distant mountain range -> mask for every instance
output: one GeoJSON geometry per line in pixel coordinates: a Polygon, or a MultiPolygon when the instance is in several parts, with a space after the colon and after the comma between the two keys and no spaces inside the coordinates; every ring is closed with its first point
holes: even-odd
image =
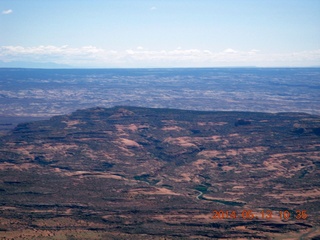
{"type": "Polygon", "coordinates": [[[53,68],[72,68],[72,66],[64,64],[59,64],[51,62],[41,62],[43,63],[35,62],[28,62],[20,61],[6,62],[0,61],[0,68],[46,68],[50,69],[53,68]]]}

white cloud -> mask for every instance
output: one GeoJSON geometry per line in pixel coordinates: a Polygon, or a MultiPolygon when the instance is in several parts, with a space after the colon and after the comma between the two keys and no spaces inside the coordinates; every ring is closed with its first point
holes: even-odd
{"type": "Polygon", "coordinates": [[[52,62],[64,64],[79,65],[86,64],[92,61],[97,61],[95,60],[102,59],[110,55],[115,55],[115,51],[111,51],[109,52],[99,48],[92,46],[84,46],[80,48],[73,48],[66,45],[62,46],[44,46],[40,46],[34,47],[10,46],[6,46],[0,47],[0,60],[7,62],[10,61],[19,61],[42,62],[52,62]]]}
{"type": "Polygon", "coordinates": [[[262,53],[264,52],[254,49],[247,51],[234,50],[230,48],[219,52],[214,52],[209,50],[176,48],[172,50],[148,50],[141,47],[120,51],[102,49],[94,46],[85,46],[78,48],[71,47],[66,45],[62,46],[52,46],[47,46],[26,47],[20,46],[0,46],[0,61],[8,62],[13,61],[46,62],[52,62],[60,64],[67,64],[80,67],[155,67],[204,67],[227,66],[311,66],[320,65],[320,50],[297,52],[282,54],[262,53]]]}
{"type": "Polygon", "coordinates": [[[225,49],[224,52],[227,53],[236,53],[238,52],[233,49],[229,48],[227,49],[225,49]]]}
{"type": "Polygon", "coordinates": [[[13,13],[13,10],[11,9],[6,10],[2,11],[2,14],[7,15],[13,13]]]}
{"type": "Polygon", "coordinates": [[[248,52],[251,53],[257,53],[261,51],[256,49],[252,49],[248,52]]]}
{"type": "Polygon", "coordinates": [[[153,11],[157,9],[154,5],[153,7],[150,8],[151,11],[153,11]]]}

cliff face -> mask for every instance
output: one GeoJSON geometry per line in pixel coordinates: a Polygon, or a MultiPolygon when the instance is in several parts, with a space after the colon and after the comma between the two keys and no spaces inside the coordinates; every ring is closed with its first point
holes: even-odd
{"type": "Polygon", "coordinates": [[[79,238],[88,234],[93,238],[118,237],[138,239],[155,239],[162,236],[173,238],[199,237],[215,237],[244,238],[255,237],[266,238],[275,234],[298,234],[298,230],[311,231],[311,227],[319,225],[320,200],[319,176],[320,156],[319,117],[297,113],[283,113],[205,112],[127,107],[117,107],[109,109],[97,108],[77,111],[69,115],[53,117],[49,120],[20,124],[9,134],[0,138],[0,192],[1,227],[0,235],[8,236],[31,228],[44,236],[56,234],[72,234],[79,238]],[[252,211],[254,218],[247,217],[247,210],[252,211]],[[264,213],[269,210],[273,212],[268,219],[264,213]],[[282,214],[287,210],[290,216],[285,219],[282,214]],[[215,216],[214,210],[224,211],[215,216]],[[302,210],[306,213],[301,218],[302,210]]]}

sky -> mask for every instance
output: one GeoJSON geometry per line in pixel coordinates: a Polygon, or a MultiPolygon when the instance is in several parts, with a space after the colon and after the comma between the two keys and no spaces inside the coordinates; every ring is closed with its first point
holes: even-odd
{"type": "Polygon", "coordinates": [[[31,62],[37,64],[52,63],[74,67],[96,68],[175,67],[221,67],[244,66],[271,67],[299,67],[320,66],[320,0],[53,0],[0,0],[0,63],[12,63],[31,62]]]}

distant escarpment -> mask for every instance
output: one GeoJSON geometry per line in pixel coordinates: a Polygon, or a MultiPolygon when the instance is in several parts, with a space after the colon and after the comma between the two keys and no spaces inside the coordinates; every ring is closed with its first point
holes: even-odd
{"type": "Polygon", "coordinates": [[[132,107],[81,109],[69,115],[57,116],[47,120],[19,124],[14,130],[0,138],[0,209],[1,213],[0,236],[10,236],[15,239],[29,236],[48,238],[55,236],[73,236],[77,239],[158,239],[165,237],[170,239],[249,238],[266,239],[288,234],[294,237],[311,237],[319,234],[320,192],[319,170],[320,166],[320,117],[302,113],[206,112],[169,109],[156,109],[132,107]]]}

